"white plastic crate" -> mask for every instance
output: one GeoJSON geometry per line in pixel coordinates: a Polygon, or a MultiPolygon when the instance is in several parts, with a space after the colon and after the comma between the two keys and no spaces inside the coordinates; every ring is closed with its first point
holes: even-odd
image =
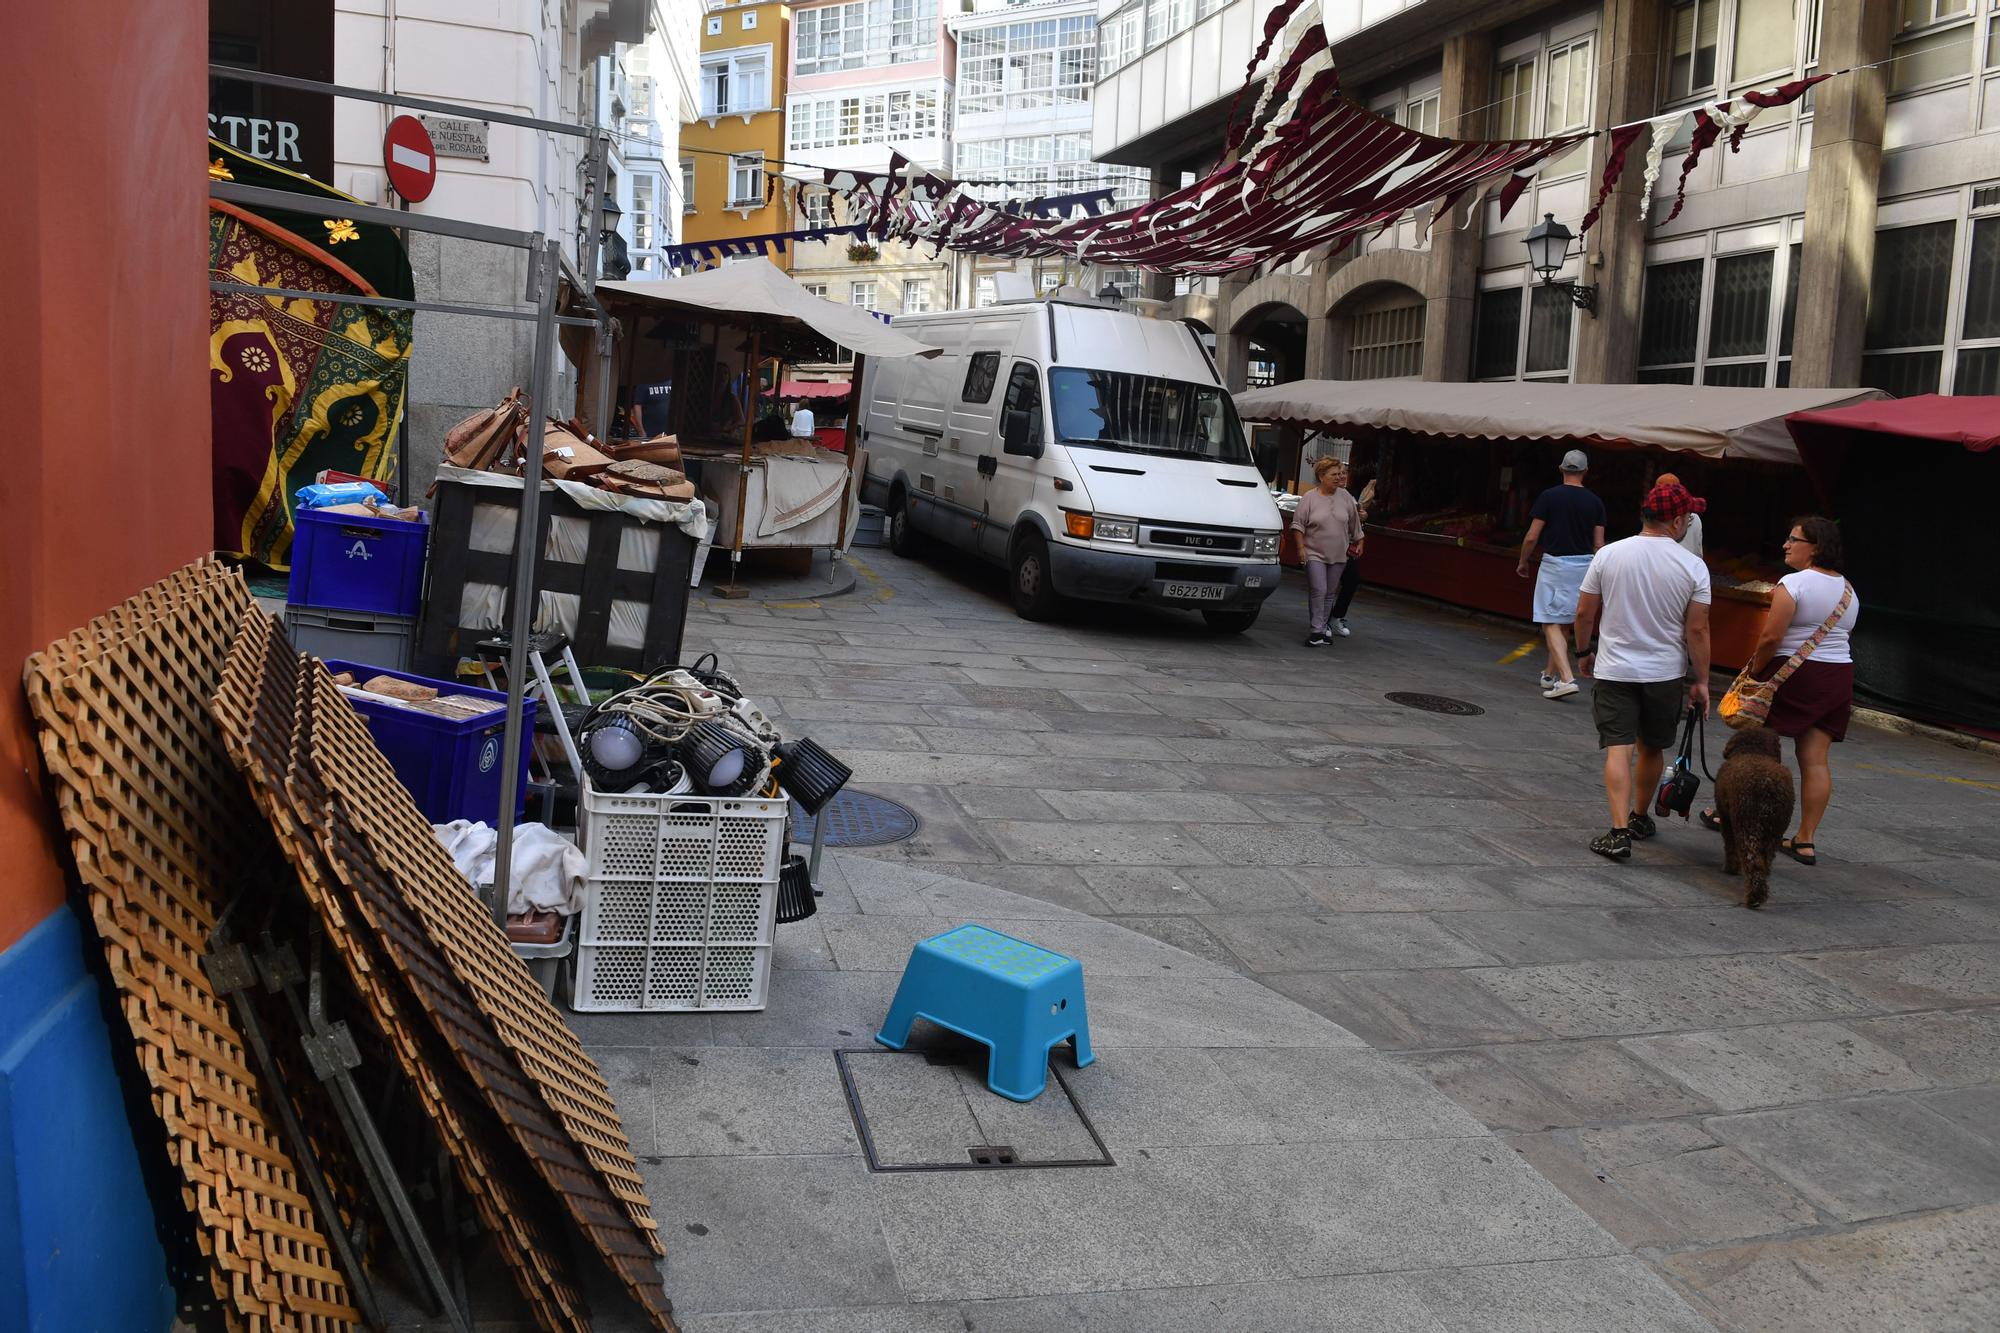
{"type": "Polygon", "coordinates": [[[585,782],[579,806],[579,843],[590,866],[573,973],[571,1003],[576,1010],[621,1011],[757,1010],[765,1007],[778,882],[788,824],[787,799],[598,794],[585,782]]]}

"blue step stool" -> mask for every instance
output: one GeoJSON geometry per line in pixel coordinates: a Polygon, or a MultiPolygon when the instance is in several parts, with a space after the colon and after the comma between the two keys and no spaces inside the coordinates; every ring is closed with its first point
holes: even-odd
{"type": "Polygon", "coordinates": [[[1075,960],[978,925],[968,924],[916,944],[877,1041],[890,1049],[903,1050],[915,1019],[923,1018],[986,1045],[990,1051],[988,1086],[993,1092],[1019,1102],[1033,1101],[1045,1089],[1050,1051],[1066,1039],[1073,1043],[1077,1068],[1092,1064],[1081,963],[1075,960]]]}

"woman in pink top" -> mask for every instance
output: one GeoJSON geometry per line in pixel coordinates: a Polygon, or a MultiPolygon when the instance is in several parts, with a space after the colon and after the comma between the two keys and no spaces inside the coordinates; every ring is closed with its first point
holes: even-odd
{"type": "Polygon", "coordinates": [[[1357,502],[1344,487],[1347,476],[1346,464],[1324,454],[1313,462],[1318,486],[1301,497],[1292,524],[1301,531],[1305,549],[1305,566],[1310,588],[1308,646],[1321,646],[1332,642],[1329,621],[1330,609],[1346,563],[1348,545],[1361,534],[1357,502]]]}

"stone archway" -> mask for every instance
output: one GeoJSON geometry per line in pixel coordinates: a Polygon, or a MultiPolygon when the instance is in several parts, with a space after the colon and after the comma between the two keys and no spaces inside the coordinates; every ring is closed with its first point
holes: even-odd
{"type": "Polygon", "coordinates": [[[1399,282],[1378,280],[1354,287],[1328,310],[1329,340],[1334,377],[1347,380],[1421,378],[1425,368],[1428,303],[1422,291],[1399,282]]]}

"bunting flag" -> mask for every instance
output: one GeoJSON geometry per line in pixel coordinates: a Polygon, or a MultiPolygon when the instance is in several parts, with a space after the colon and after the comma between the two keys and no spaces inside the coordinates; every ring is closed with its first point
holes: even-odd
{"type": "Polygon", "coordinates": [[[1425,135],[1368,112],[1342,96],[1316,0],[1282,0],[1266,24],[1262,53],[1285,37],[1284,56],[1241,125],[1232,124],[1221,165],[1199,182],[1135,208],[1086,217],[1047,217],[984,202],[953,181],[911,167],[899,157],[889,173],[827,172],[828,188],[847,191],[852,216],[872,216],[871,233],[886,240],[927,243],[964,252],[1015,258],[1067,257],[1077,262],[1185,274],[1215,274],[1290,261],[1315,252],[1332,253],[1410,212],[1521,172],[1589,137],[1588,132],[1521,141],[1457,141],[1425,135]]]}
{"type": "Polygon", "coordinates": [[[1601,218],[1603,207],[1622,173],[1629,150],[1640,134],[1650,128],[1652,135],[1647,156],[1646,182],[1638,213],[1642,222],[1649,214],[1653,189],[1662,173],[1664,150],[1690,113],[1698,117],[1690,142],[1681,160],[1674,203],[1665,220],[1672,221],[1684,207],[1688,179],[1703,153],[1726,132],[1730,153],[1739,152],[1746,129],[1761,111],[1790,105],[1812,88],[1842,70],[1790,81],[1767,90],[1749,90],[1735,98],[1708,103],[1692,111],[1683,110],[1612,129],[1605,167],[1594,203],[1578,230],[1584,233],[1601,218]]]}

